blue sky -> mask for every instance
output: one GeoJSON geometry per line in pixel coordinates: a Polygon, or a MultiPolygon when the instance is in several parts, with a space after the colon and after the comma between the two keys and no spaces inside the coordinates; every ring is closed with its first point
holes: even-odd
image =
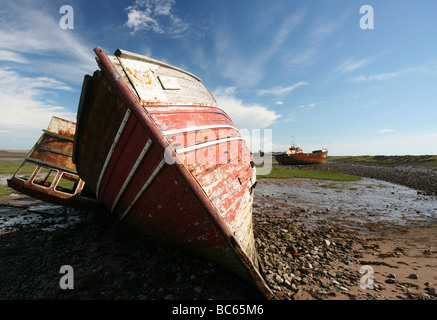
{"type": "Polygon", "coordinates": [[[52,115],[75,121],[84,74],[93,74],[97,67],[92,49],[100,45],[107,54],[113,54],[118,47],[173,64],[199,76],[240,129],[272,129],[273,151],[283,151],[293,141],[308,152],[325,146],[331,155],[374,155],[437,154],[437,2],[433,0],[383,0],[375,1],[361,0],[301,1],[281,0],[265,1],[220,0],[145,0],[113,1],[97,0],[81,1],[41,1],[5,0],[0,7],[0,149],[30,149],[47,126],[52,115]],[[70,5],[74,11],[74,29],[62,29],[59,22],[66,13],[59,13],[62,5],[70,5]],[[373,29],[361,29],[360,20],[370,12],[359,13],[363,4],[373,7],[373,29]]]}

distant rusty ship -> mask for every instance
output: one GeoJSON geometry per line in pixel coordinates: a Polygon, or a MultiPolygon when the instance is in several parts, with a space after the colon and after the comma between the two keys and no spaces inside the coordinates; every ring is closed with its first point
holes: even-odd
{"type": "Polygon", "coordinates": [[[279,163],[287,165],[294,165],[317,164],[322,164],[326,162],[328,150],[324,148],[320,150],[316,150],[311,153],[303,153],[302,149],[294,144],[292,144],[291,147],[284,152],[277,154],[275,154],[275,158],[279,163]]]}
{"type": "Polygon", "coordinates": [[[241,135],[228,115],[218,106],[213,96],[195,75],[171,65],[140,55],[118,49],[113,56],[107,56],[99,46],[95,51],[100,69],[94,72],[93,76],[85,75],[78,111],[73,157],[79,175],[95,193],[99,202],[129,225],[160,241],[168,243],[212,260],[232,270],[257,288],[268,298],[272,298],[273,294],[263,277],[255,246],[252,222],[252,209],[256,172],[252,155],[241,135]]]}

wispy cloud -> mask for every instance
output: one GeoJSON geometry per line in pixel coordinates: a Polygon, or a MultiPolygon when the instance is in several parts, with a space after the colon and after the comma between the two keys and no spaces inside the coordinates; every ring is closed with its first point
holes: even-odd
{"type": "Polygon", "coordinates": [[[311,47],[298,50],[297,51],[292,53],[288,59],[287,63],[288,67],[292,69],[297,68],[302,68],[307,67],[315,63],[320,53],[320,49],[319,46],[313,46],[315,47],[311,47]]]}
{"type": "Polygon", "coordinates": [[[403,69],[393,72],[382,73],[367,75],[361,75],[354,77],[348,79],[347,82],[356,83],[375,81],[385,81],[407,75],[416,74],[423,74],[436,72],[437,68],[437,61],[434,60],[424,64],[403,69]]]}
{"type": "Polygon", "coordinates": [[[311,103],[311,104],[304,105],[300,105],[296,108],[303,110],[310,110],[314,109],[316,105],[315,103],[311,103]]]}
{"type": "Polygon", "coordinates": [[[234,82],[238,87],[252,87],[258,85],[263,78],[266,72],[266,65],[274,58],[289,39],[295,28],[303,22],[307,11],[303,8],[299,8],[287,16],[277,21],[277,26],[269,31],[270,37],[264,37],[253,43],[253,47],[248,51],[246,47],[242,47],[240,39],[236,38],[234,28],[225,21],[221,21],[213,28],[212,35],[214,42],[214,46],[213,55],[216,57],[217,63],[220,67],[219,71],[222,76],[234,82]]]}
{"type": "Polygon", "coordinates": [[[377,101],[369,103],[368,103],[359,107],[360,109],[364,109],[372,107],[381,103],[383,101],[377,101]]]}
{"type": "Polygon", "coordinates": [[[402,72],[398,71],[400,72],[385,73],[375,74],[367,76],[362,75],[349,79],[348,81],[353,83],[368,82],[376,80],[377,81],[385,81],[399,76],[402,72]]]}
{"type": "Polygon", "coordinates": [[[2,69],[0,67],[0,85],[3,92],[10,92],[15,94],[18,92],[23,92],[31,96],[35,96],[39,95],[43,93],[44,89],[51,89],[60,90],[73,91],[73,88],[69,86],[65,83],[56,79],[47,77],[28,77],[22,76],[15,71],[2,69]]]}
{"type": "Polygon", "coordinates": [[[150,30],[159,34],[167,34],[171,36],[178,37],[186,30],[188,26],[174,11],[175,0],[136,0],[134,4],[126,8],[127,16],[126,26],[133,29],[134,33],[141,30],[149,31],[150,30]]]}
{"type": "MultiPolygon", "coordinates": [[[[4,13],[0,19],[0,49],[2,52],[0,56],[7,60],[22,63],[26,63],[25,70],[28,72],[36,71],[42,73],[52,74],[61,78],[81,82],[85,73],[94,71],[96,65],[91,46],[85,45],[83,39],[78,38],[75,33],[70,30],[64,30],[60,28],[58,20],[60,16],[55,14],[51,15],[46,12],[44,8],[44,4],[37,4],[27,1],[8,1],[3,7],[4,13]],[[31,54],[33,63],[38,59],[38,64],[34,63],[29,64],[31,54]],[[40,67],[44,64],[44,68],[40,67]]],[[[20,68],[17,64],[16,68],[20,68]]]]}
{"type": "Polygon", "coordinates": [[[324,17],[321,17],[315,20],[307,32],[305,43],[294,51],[290,53],[286,59],[288,67],[291,69],[308,67],[316,62],[323,53],[322,49],[324,44],[331,35],[341,29],[350,13],[349,11],[345,11],[336,19],[328,19],[324,17]]]}
{"type": "Polygon", "coordinates": [[[9,61],[19,63],[29,63],[29,61],[21,55],[15,52],[10,51],[6,50],[0,50],[0,61],[9,61]]]}
{"type": "Polygon", "coordinates": [[[63,90],[72,91],[73,89],[62,81],[46,77],[25,77],[14,71],[8,70],[0,69],[0,85],[1,89],[0,96],[0,103],[2,107],[0,110],[0,128],[18,129],[25,127],[28,129],[42,129],[42,125],[46,123],[54,114],[71,120],[75,120],[75,114],[69,111],[65,107],[49,104],[44,102],[42,96],[56,91],[63,90]]]}
{"type": "Polygon", "coordinates": [[[42,1],[37,3],[21,0],[2,3],[0,19],[0,59],[2,63],[0,67],[0,124],[2,145],[16,141],[21,141],[31,147],[40,134],[42,128],[46,127],[52,116],[56,115],[70,120],[75,120],[75,114],[60,103],[55,102],[61,92],[72,92],[82,83],[84,74],[93,72],[97,68],[92,50],[73,30],[64,30],[59,27],[60,12],[47,9],[50,5],[42,1]]]}
{"type": "Polygon", "coordinates": [[[296,113],[292,112],[284,116],[280,116],[282,117],[276,122],[278,123],[282,123],[295,122],[297,120],[297,116],[296,113]]]}
{"type": "Polygon", "coordinates": [[[390,129],[382,129],[377,131],[380,133],[387,133],[394,132],[394,130],[390,129]]]}
{"type": "Polygon", "coordinates": [[[357,60],[350,58],[340,65],[335,68],[334,71],[335,72],[345,73],[349,73],[354,71],[362,67],[367,65],[373,61],[374,59],[372,58],[357,60]]]}
{"type": "Polygon", "coordinates": [[[308,85],[308,83],[303,81],[297,83],[287,87],[278,87],[270,89],[264,90],[258,90],[257,93],[259,95],[271,94],[274,95],[279,95],[290,92],[299,87],[304,85],[308,85]]]}

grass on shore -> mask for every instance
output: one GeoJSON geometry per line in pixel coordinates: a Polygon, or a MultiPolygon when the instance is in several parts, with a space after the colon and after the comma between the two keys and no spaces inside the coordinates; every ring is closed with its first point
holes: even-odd
{"type": "Polygon", "coordinates": [[[362,179],[360,176],[346,175],[347,174],[338,173],[323,171],[301,170],[281,168],[272,168],[271,174],[265,175],[257,175],[257,178],[277,178],[281,179],[298,178],[305,178],[322,180],[341,181],[358,181],[362,179]]]}
{"type": "MultiPolygon", "coordinates": [[[[24,161],[20,160],[0,160],[0,174],[9,174],[13,175],[18,169],[22,163],[24,161]]],[[[0,185],[0,196],[4,196],[9,195],[13,193],[17,193],[19,192],[11,188],[6,185],[0,185]]],[[[30,172],[26,172],[29,173],[34,172],[32,171],[30,172]]]]}
{"type": "Polygon", "coordinates": [[[4,196],[9,195],[13,193],[18,193],[18,192],[11,188],[6,185],[0,185],[0,196],[4,196]]]}
{"type": "MultiPolygon", "coordinates": [[[[14,174],[18,169],[22,163],[24,161],[20,160],[0,160],[0,174],[14,174]]],[[[32,173],[30,172],[25,172],[28,173],[32,173]]]]}

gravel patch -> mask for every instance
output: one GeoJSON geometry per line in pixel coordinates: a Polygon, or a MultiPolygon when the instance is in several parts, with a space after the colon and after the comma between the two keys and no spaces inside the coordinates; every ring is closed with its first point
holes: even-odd
{"type": "MultiPolygon", "coordinates": [[[[159,300],[227,300],[262,299],[257,290],[221,266],[185,252],[151,241],[132,231],[114,217],[105,212],[72,211],[60,206],[54,214],[42,214],[40,219],[28,224],[14,224],[0,233],[0,299],[76,299],[159,300]],[[61,289],[60,282],[63,276],[59,269],[64,265],[70,265],[74,271],[74,289],[61,289]]],[[[278,299],[387,299],[387,292],[397,291],[398,299],[416,299],[435,300],[435,286],[420,273],[417,280],[411,278],[389,284],[381,280],[374,283],[374,288],[357,294],[361,277],[360,266],[366,264],[385,267],[395,266],[396,273],[404,265],[389,261],[406,254],[406,248],[396,247],[389,252],[378,251],[379,240],[374,240],[372,246],[367,238],[339,223],[331,223],[328,211],[319,213],[327,216],[319,226],[309,228],[303,223],[308,212],[297,208],[289,208],[286,215],[278,214],[283,204],[261,197],[255,197],[254,208],[254,231],[256,244],[266,279],[278,299]],[[410,284],[411,281],[427,282],[426,289],[422,288],[423,284],[410,284]],[[381,259],[374,262],[369,257],[381,259]]],[[[406,185],[427,193],[435,193],[435,173],[432,168],[394,167],[377,167],[354,165],[326,164],[312,168],[318,170],[329,170],[364,176],[406,185]],[[410,178],[398,179],[404,175],[410,178]]],[[[25,206],[19,206],[15,196],[14,204],[2,206],[2,216],[14,209],[14,216],[29,213],[25,206]]],[[[434,248],[424,250],[431,259],[436,259],[434,248]]],[[[418,272],[408,269],[407,276],[418,272]]]]}

